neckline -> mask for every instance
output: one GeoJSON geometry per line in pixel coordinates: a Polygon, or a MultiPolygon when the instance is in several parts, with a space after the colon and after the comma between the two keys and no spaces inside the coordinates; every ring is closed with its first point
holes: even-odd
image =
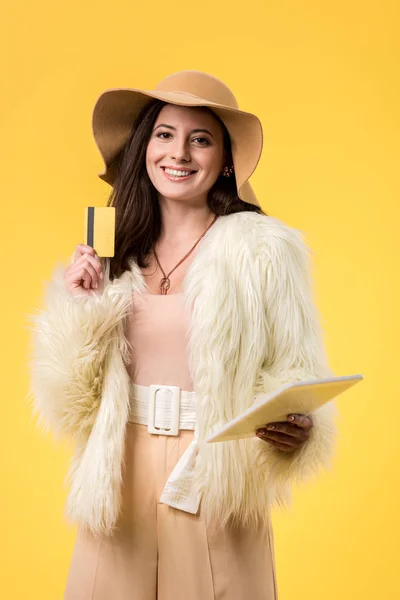
{"type": "MultiPolygon", "coordinates": [[[[232,215],[218,215],[218,217],[212,225],[201,238],[195,248],[194,255],[186,273],[183,280],[183,284],[185,284],[188,276],[189,271],[191,270],[194,263],[196,263],[200,250],[203,245],[207,241],[209,237],[212,233],[216,226],[218,226],[218,222],[220,222],[232,215]]],[[[146,291],[143,296],[164,296],[161,294],[156,294],[146,291]]],[[[165,294],[171,296],[184,296],[185,292],[184,291],[171,294],[165,294]]],[[[140,275],[146,288],[145,276],[140,268],[139,269],[140,275]]],[[[231,213],[236,215],[240,213],[231,213]]]]}

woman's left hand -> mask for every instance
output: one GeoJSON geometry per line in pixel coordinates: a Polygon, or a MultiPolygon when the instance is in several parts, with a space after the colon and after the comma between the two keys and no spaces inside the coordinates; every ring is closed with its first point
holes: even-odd
{"type": "Polygon", "coordinates": [[[310,432],[313,426],[313,421],[309,415],[297,414],[297,415],[287,415],[287,422],[274,422],[266,424],[264,428],[261,428],[256,431],[256,436],[262,440],[269,443],[274,447],[284,452],[289,453],[302,447],[310,436],[310,432]]]}

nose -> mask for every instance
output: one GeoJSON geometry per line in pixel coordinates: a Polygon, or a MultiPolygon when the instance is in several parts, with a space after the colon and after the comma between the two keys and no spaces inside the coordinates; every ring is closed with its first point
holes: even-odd
{"type": "Polygon", "coordinates": [[[179,162],[181,161],[188,162],[190,161],[190,154],[188,146],[185,139],[180,139],[179,140],[177,136],[170,148],[170,154],[171,158],[179,162]]]}

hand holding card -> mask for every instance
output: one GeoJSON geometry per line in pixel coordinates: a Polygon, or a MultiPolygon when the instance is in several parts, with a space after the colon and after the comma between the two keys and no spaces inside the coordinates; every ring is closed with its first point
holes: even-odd
{"type": "Polygon", "coordinates": [[[92,296],[95,292],[102,293],[104,286],[104,279],[102,262],[92,247],[84,244],[77,244],[75,252],[75,257],[74,261],[66,270],[64,277],[65,286],[68,292],[74,296],[92,296]]]}
{"type": "Polygon", "coordinates": [[[103,265],[100,257],[113,257],[115,252],[115,207],[92,207],[85,207],[84,214],[84,244],[77,245],[73,264],[68,267],[64,275],[66,289],[74,296],[87,296],[102,292],[104,285],[103,265]]]}

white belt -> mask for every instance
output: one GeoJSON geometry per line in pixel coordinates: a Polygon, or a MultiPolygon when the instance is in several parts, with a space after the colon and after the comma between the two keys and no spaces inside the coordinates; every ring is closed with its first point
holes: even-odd
{"type": "Polygon", "coordinates": [[[180,429],[194,430],[196,435],[175,466],[165,485],[160,501],[174,508],[194,514],[198,512],[200,501],[200,496],[192,492],[193,472],[198,451],[196,420],[196,402],[195,393],[182,390],[176,386],[155,385],[145,386],[139,385],[132,382],[131,387],[129,420],[134,423],[147,425],[150,434],[177,436],[180,429]]]}

